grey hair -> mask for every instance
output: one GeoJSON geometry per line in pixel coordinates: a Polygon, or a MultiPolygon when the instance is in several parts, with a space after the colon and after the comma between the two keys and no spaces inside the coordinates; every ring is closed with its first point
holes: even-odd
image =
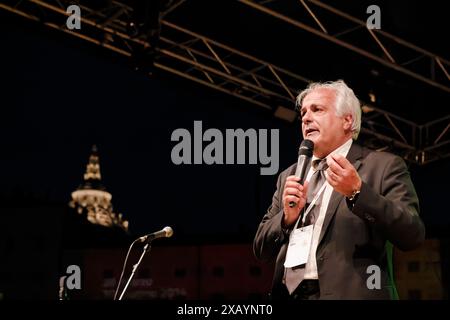
{"type": "Polygon", "coordinates": [[[301,109],[302,103],[305,96],[315,90],[324,88],[334,90],[336,94],[335,107],[337,116],[352,115],[352,137],[355,141],[359,134],[361,126],[361,105],[358,99],[351,88],[348,87],[346,83],[342,80],[336,80],[338,81],[320,83],[322,82],[317,82],[309,84],[308,87],[299,93],[296,99],[296,104],[299,110],[301,109]]]}

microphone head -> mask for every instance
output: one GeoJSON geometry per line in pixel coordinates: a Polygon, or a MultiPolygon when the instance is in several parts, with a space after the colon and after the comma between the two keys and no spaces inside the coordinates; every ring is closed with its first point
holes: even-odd
{"type": "Polygon", "coordinates": [[[167,226],[162,229],[166,232],[165,233],[166,237],[168,238],[172,236],[173,234],[173,229],[171,227],[167,226]]]}
{"type": "Polygon", "coordinates": [[[304,139],[301,144],[299,148],[298,156],[303,155],[304,155],[308,157],[312,157],[314,146],[314,142],[310,140],[306,139],[304,139]]]}

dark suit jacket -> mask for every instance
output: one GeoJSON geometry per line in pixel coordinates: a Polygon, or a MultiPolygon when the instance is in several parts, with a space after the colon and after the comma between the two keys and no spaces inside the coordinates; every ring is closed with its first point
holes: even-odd
{"type": "MultiPolygon", "coordinates": [[[[362,185],[359,196],[353,208],[350,209],[344,196],[334,191],[331,196],[317,247],[316,256],[321,299],[390,299],[390,293],[387,265],[386,241],[390,241],[393,245],[402,250],[416,249],[424,240],[425,232],[424,226],[418,214],[419,208],[417,196],[404,161],[399,157],[388,153],[372,151],[353,143],[347,157],[357,170],[362,180],[362,185]],[[367,289],[367,278],[372,275],[366,271],[369,265],[378,265],[381,270],[381,289],[367,289]]],[[[272,203],[259,226],[255,237],[253,246],[256,257],[265,260],[276,260],[272,291],[272,296],[277,299],[288,293],[282,281],[284,270],[284,263],[290,231],[282,228],[281,224],[283,217],[282,195],[286,178],[295,173],[296,163],[280,174],[277,183],[277,189],[273,196],[272,203]]]]}

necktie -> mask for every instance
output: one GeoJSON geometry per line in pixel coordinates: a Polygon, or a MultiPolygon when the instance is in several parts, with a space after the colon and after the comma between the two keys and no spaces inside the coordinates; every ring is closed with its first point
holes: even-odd
{"type": "MultiPolygon", "coordinates": [[[[307,206],[311,203],[314,197],[319,191],[326,179],[324,171],[329,167],[326,162],[326,158],[323,159],[317,159],[313,161],[312,165],[314,172],[309,181],[307,196],[307,206]]],[[[318,213],[322,197],[322,194],[316,201],[313,208],[310,211],[308,215],[305,219],[305,226],[312,224],[314,224],[318,213]]]]}
{"type": "MultiPolygon", "coordinates": [[[[325,157],[324,159],[313,160],[312,164],[313,170],[315,170],[309,181],[307,196],[307,205],[309,206],[315,196],[325,181],[326,180],[324,171],[328,168],[325,157]]],[[[304,278],[305,266],[306,265],[302,265],[294,268],[286,268],[285,277],[285,284],[290,294],[295,290],[304,278]]],[[[319,203],[321,203],[322,195],[316,200],[313,208],[310,211],[306,217],[305,220],[304,226],[314,224],[319,213],[320,209],[319,203]]]]}

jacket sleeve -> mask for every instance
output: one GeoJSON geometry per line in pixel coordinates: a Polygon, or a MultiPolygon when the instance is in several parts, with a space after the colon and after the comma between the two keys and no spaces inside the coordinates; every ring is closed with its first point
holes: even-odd
{"type": "Polygon", "coordinates": [[[376,191],[369,185],[363,182],[361,188],[359,196],[352,210],[356,215],[372,224],[383,233],[387,240],[391,241],[395,246],[402,250],[411,250],[421,245],[425,238],[425,228],[419,216],[419,204],[416,192],[409,175],[405,162],[399,156],[389,157],[383,171],[381,186],[381,193],[376,191]]]}
{"type": "Polygon", "coordinates": [[[286,175],[282,173],[278,176],[277,188],[273,196],[271,205],[264,216],[258,228],[253,244],[253,250],[256,257],[262,260],[270,260],[276,258],[277,255],[282,245],[288,238],[289,230],[282,228],[282,222],[284,214],[283,209],[281,206],[281,199],[284,187],[285,178],[282,178],[286,175]]]}

